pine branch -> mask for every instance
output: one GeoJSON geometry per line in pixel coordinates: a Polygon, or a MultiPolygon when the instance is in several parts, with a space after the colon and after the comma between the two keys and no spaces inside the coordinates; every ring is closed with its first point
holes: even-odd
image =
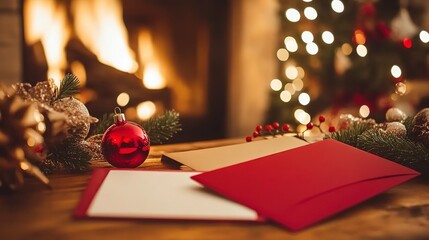
{"type": "Polygon", "coordinates": [[[152,144],[161,144],[165,141],[169,140],[173,135],[182,130],[181,125],[179,121],[179,113],[173,110],[169,110],[163,115],[152,118],[147,121],[140,124],[146,131],[149,136],[150,140],[152,144]]]}
{"type": "Polygon", "coordinates": [[[86,148],[85,148],[79,143],[73,140],[67,139],[63,141],[50,148],[47,158],[43,165],[41,167],[43,171],[48,172],[56,171],[56,170],[74,173],[75,172],[79,172],[86,171],[90,169],[89,161],[91,160],[91,155],[86,148]]]}
{"type": "Polygon", "coordinates": [[[429,150],[422,144],[411,140],[407,137],[400,137],[377,130],[370,130],[357,137],[357,148],[374,154],[398,163],[400,164],[422,172],[429,173],[429,150]]]}
{"type": "Polygon", "coordinates": [[[68,97],[72,96],[77,93],[79,93],[79,87],[80,83],[78,79],[75,75],[69,73],[65,75],[60,84],[58,91],[54,100],[55,101],[68,97]]]}
{"type": "Polygon", "coordinates": [[[333,133],[329,137],[333,139],[355,147],[357,147],[358,143],[358,137],[364,133],[366,131],[372,128],[373,126],[372,124],[366,123],[354,123],[346,129],[341,130],[333,133]]]}
{"type": "Polygon", "coordinates": [[[90,131],[90,132],[88,135],[88,137],[99,134],[104,134],[104,133],[113,123],[113,113],[105,113],[99,120],[97,123],[92,125],[90,131]]]}

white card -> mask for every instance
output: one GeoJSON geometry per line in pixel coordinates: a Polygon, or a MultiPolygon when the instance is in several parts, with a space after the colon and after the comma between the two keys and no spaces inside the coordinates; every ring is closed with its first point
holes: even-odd
{"type": "Polygon", "coordinates": [[[215,220],[247,220],[252,221],[259,220],[256,212],[248,208],[210,192],[201,185],[190,179],[190,177],[200,172],[168,171],[117,170],[110,170],[94,197],[86,212],[87,217],[109,217],[132,218],[167,219],[192,219],[215,220]]]}
{"type": "Polygon", "coordinates": [[[280,136],[274,138],[255,141],[232,145],[196,150],[163,154],[162,159],[165,160],[172,160],[178,162],[198,171],[209,171],[236,164],[283,151],[302,146],[308,144],[308,142],[293,136],[280,136]]]}

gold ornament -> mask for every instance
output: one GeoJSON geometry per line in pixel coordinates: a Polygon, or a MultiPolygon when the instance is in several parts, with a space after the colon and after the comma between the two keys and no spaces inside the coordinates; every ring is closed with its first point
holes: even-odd
{"type": "Polygon", "coordinates": [[[386,121],[389,122],[401,122],[405,120],[407,116],[407,115],[398,108],[392,108],[388,109],[385,115],[386,121]]]}
{"type": "Polygon", "coordinates": [[[414,123],[412,130],[412,133],[416,139],[422,143],[427,147],[429,148],[429,108],[424,108],[415,115],[413,119],[414,123]]]}

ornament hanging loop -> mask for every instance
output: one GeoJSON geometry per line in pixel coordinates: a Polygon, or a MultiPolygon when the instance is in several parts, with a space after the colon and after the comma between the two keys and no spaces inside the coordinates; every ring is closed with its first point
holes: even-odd
{"type": "Polygon", "coordinates": [[[120,125],[125,123],[126,121],[125,115],[122,113],[120,108],[119,107],[115,107],[114,112],[113,119],[115,124],[118,125],[118,124],[120,125]]]}

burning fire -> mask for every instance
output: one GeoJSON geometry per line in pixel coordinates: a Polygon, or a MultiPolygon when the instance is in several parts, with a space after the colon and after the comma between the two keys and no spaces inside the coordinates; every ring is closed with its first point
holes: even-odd
{"type": "Polygon", "coordinates": [[[26,18],[24,19],[25,25],[24,33],[27,44],[30,45],[39,41],[43,44],[46,59],[48,66],[48,76],[54,79],[55,83],[59,86],[59,81],[64,75],[64,71],[67,65],[66,57],[64,49],[69,39],[70,32],[66,26],[66,12],[64,8],[56,5],[54,0],[34,0],[32,1],[27,1],[24,7],[24,11],[26,18]]]}
{"type": "Polygon", "coordinates": [[[92,51],[97,57],[100,62],[125,72],[134,73],[137,69],[137,64],[133,51],[129,48],[128,43],[127,31],[122,19],[122,6],[120,0],[95,0],[91,1],[85,0],[72,0],[72,10],[75,14],[74,23],[74,29],[77,35],[86,47],[92,51]]]}
{"type": "Polygon", "coordinates": [[[141,30],[138,37],[138,41],[140,61],[144,67],[143,74],[143,85],[149,89],[160,89],[165,88],[166,84],[165,80],[162,75],[157,62],[155,54],[154,49],[152,38],[150,32],[146,30],[141,30]]]}

